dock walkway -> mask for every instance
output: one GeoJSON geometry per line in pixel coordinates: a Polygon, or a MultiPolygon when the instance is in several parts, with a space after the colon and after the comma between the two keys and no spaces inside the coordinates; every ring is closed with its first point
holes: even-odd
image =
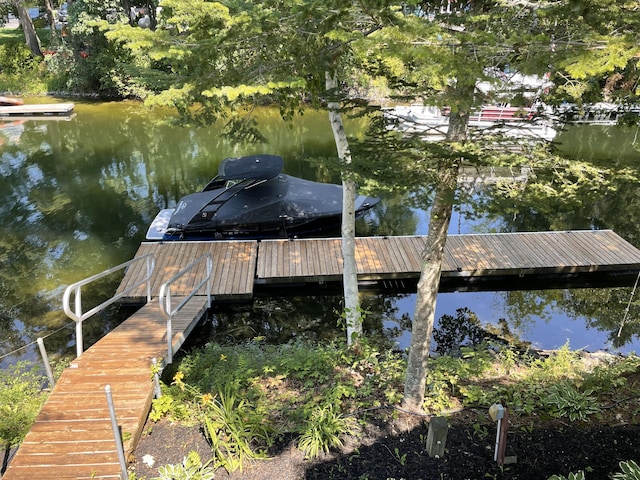
{"type": "MultiPolygon", "coordinates": [[[[530,277],[544,278],[546,284],[551,279],[562,281],[576,274],[608,273],[612,275],[629,273],[636,274],[640,269],[640,251],[611,230],[582,231],[449,235],[445,248],[441,280],[467,283],[494,279],[519,280],[530,277]]],[[[137,257],[152,251],[157,259],[153,282],[154,290],[184,265],[206,251],[212,252],[215,267],[212,295],[217,299],[251,299],[255,286],[280,285],[341,281],[342,271],[341,239],[337,238],[284,240],[188,242],[150,242],[141,244],[137,257]]],[[[408,236],[386,237],[356,237],[356,255],[359,281],[379,281],[399,279],[418,279],[421,271],[421,256],[425,240],[424,236],[408,236]]],[[[128,271],[120,285],[119,292],[142,278],[143,272],[128,271]]],[[[142,287],[125,300],[134,303],[141,302],[145,295],[142,287]]]]}
{"type": "MultiPolygon", "coordinates": [[[[51,478],[97,479],[120,478],[120,467],[104,389],[109,384],[113,394],[118,423],[125,441],[125,455],[132,452],[141,434],[152,401],[151,358],[164,359],[167,354],[166,324],[158,303],[152,301],[87,350],[63,373],[5,474],[3,480],[51,478]]],[[[640,251],[612,231],[553,232],[471,235],[450,235],[447,241],[443,264],[442,278],[517,278],[529,275],[565,276],[577,273],[606,272],[621,274],[640,271],[640,251]]],[[[211,254],[214,266],[211,293],[214,299],[250,299],[255,285],[288,285],[303,282],[340,281],[342,273],[341,239],[329,239],[142,243],[136,257],[152,252],[156,260],[151,294],[157,298],[160,286],[192,261],[207,253],[211,254]]],[[[360,237],[355,241],[359,280],[374,280],[418,277],[421,269],[421,255],[425,238],[418,236],[401,237],[360,237]]],[[[173,348],[177,350],[206,311],[206,292],[199,292],[173,322],[173,348]]],[[[203,267],[184,276],[172,292],[177,297],[191,291],[202,277],[203,267]]],[[[128,269],[119,287],[120,292],[145,277],[144,261],[128,269]]],[[[143,286],[127,300],[140,303],[146,294],[143,286]]]]}
{"type": "MultiPolygon", "coordinates": [[[[152,359],[163,360],[167,354],[166,325],[157,301],[148,304],[88,349],[62,373],[34,424],[1,479],[5,480],[62,479],[121,479],[121,470],[104,387],[110,384],[117,419],[124,441],[125,456],[131,455],[140,437],[149,412],[154,392],[151,371],[152,359]]],[[[193,298],[173,321],[173,346],[175,351],[183,344],[189,333],[206,312],[206,296],[193,298]]]]}

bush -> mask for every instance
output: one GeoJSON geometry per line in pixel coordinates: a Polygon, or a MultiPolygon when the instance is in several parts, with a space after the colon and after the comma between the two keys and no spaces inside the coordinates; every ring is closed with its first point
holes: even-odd
{"type": "Polygon", "coordinates": [[[29,48],[22,42],[12,42],[14,41],[0,45],[0,73],[7,74],[17,74],[23,72],[34,71],[39,67],[41,60],[33,56],[29,48]]]}
{"type": "Polygon", "coordinates": [[[28,432],[46,399],[47,393],[42,390],[47,378],[38,373],[34,367],[29,367],[26,362],[22,362],[0,371],[0,439],[6,448],[20,443],[28,432]]]}

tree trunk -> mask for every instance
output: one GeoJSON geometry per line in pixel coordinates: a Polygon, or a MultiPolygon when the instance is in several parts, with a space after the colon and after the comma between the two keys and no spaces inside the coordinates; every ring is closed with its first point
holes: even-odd
{"type": "MultiPolygon", "coordinates": [[[[347,344],[352,345],[362,334],[362,325],[360,310],[355,252],[355,184],[346,168],[342,175],[343,193],[342,222],[341,231],[342,235],[343,281],[345,304],[345,317],[347,332],[347,344]]],[[[351,164],[351,156],[348,141],[337,102],[329,102],[328,107],[330,121],[339,158],[346,165],[351,164]]],[[[326,72],[326,88],[328,92],[335,91],[337,84],[336,78],[326,72]]]]}
{"type": "MultiPolygon", "coordinates": [[[[422,268],[417,290],[417,294],[404,388],[403,408],[413,412],[422,412],[426,387],[427,365],[431,347],[431,339],[435,317],[436,304],[442,266],[442,260],[452,213],[459,166],[459,159],[445,159],[438,168],[436,192],[430,215],[429,228],[425,245],[422,255],[422,268]]],[[[459,112],[452,112],[447,137],[448,141],[465,141],[468,121],[468,114],[461,116],[459,112]]]]}
{"type": "Polygon", "coordinates": [[[35,28],[31,19],[27,8],[24,4],[24,0],[13,0],[13,3],[17,11],[25,37],[26,43],[34,56],[42,56],[40,41],[37,35],[35,28]]]}
{"type": "Polygon", "coordinates": [[[48,22],[50,26],[51,36],[51,43],[54,45],[60,45],[60,36],[58,31],[56,28],[56,15],[52,5],[51,0],[45,0],[44,2],[47,15],[48,22]]]}

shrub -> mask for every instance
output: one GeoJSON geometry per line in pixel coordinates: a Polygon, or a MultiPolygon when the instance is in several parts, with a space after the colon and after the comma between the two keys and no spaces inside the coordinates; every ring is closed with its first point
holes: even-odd
{"type": "Polygon", "coordinates": [[[337,448],[343,446],[342,437],[345,435],[352,434],[354,430],[354,422],[349,418],[342,416],[332,403],[321,407],[317,407],[311,411],[303,428],[298,445],[300,450],[304,452],[306,457],[312,459],[318,457],[322,451],[328,453],[331,448],[337,448]]]}
{"type": "Polygon", "coordinates": [[[158,469],[159,476],[152,480],[213,480],[215,477],[214,468],[209,465],[210,462],[203,464],[197,452],[191,451],[184,459],[182,463],[163,466],[158,469]]]}
{"type": "Polygon", "coordinates": [[[37,373],[36,369],[25,362],[21,362],[6,369],[0,370],[0,439],[6,447],[20,443],[24,439],[46,399],[47,393],[42,390],[47,378],[37,373]]]}
{"type": "Polygon", "coordinates": [[[14,75],[19,73],[36,70],[42,61],[38,58],[35,58],[28,47],[22,42],[11,41],[0,45],[0,72],[4,74],[10,74],[14,75]]]}

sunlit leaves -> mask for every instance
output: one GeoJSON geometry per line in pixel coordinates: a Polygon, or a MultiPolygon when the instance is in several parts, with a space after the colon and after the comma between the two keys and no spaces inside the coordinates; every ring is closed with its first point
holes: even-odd
{"type": "Polygon", "coordinates": [[[582,80],[591,77],[598,77],[616,70],[625,68],[627,63],[639,53],[640,47],[634,47],[635,41],[632,42],[621,39],[612,39],[608,43],[600,45],[595,45],[592,49],[586,50],[560,64],[574,79],[582,80]]]}
{"type": "Polygon", "coordinates": [[[264,85],[249,85],[225,86],[218,88],[203,90],[202,95],[206,97],[222,97],[234,101],[242,97],[246,98],[263,95],[270,95],[285,89],[290,89],[303,88],[306,83],[304,79],[293,79],[287,82],[283,81],[279,82],[268,82],[264,85]]]}

